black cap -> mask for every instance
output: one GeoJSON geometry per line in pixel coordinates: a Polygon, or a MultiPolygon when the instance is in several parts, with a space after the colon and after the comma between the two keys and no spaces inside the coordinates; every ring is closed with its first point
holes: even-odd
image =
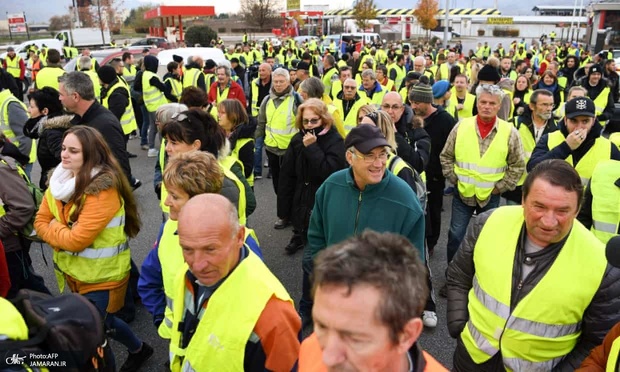
{"type": "Polygon", "coordinates": [[[602,74],[603,72],[603,70],[601,66],[597,64],[593,64],[589,69],[588,76],[589,76],[594,73],[597,73],[602,74]]]}
{"type": "Polygon", "coordinates": [[[303,61],[301,61],[297,64],[296,69],[299,70],[304,70],[308,71],[310,70],[310,66],[307,62],[303,61]]]}
{"type": "Polygon", "coordinates": [[[181,63],[183,61],[183,57],[175,54],[174,53],[172,57],[174,62],[181,63]]]}
{"type": "Polygon", "coordinates": [[[112,66],[108,65],[103,65],[105,66],[101,66],[97,72],[97,76],[98,75],[100,80],[105,84],[109,84],[113,82],[117,77],[115,69],[112,66]]]}
{"type": "Polygon", "coordinates": [[[576,97],[566,103],[565,107],[565,111],[566,117],[570,119],[574,118],[578,116],[582,116],[595,117],[596,108],[593,102],[590,98],[586,97],[576,97]]]}
{"type": "Polygon", "coordinates": [[[308,52],[304,52],[302,56],[302,60],[312,59],[310,58],[312,58],[310,54],[308,52]]]}
{"type": "Polygon", "coordinates": [[[384,135],[378,127],[374,125],[365,124],[361,124],[351,130],[345,139],[345,148],[353,147],[363,154],[369,154],[374,148],[388,146],[389,145],[384,135]]]}
{"type": "Polygon", "coordinates": [[[231,58],[230,61],[231,63],[235,63],[239,64],[240,63],[239,58],[235,57],[231,58]]]}
{"type": "Polygon", "coordinates": [[[208,69],[212,69],[216,67],[217,65],[214,60],[210,59],[208,59],[205,61],[204,68],[208,69]]]}

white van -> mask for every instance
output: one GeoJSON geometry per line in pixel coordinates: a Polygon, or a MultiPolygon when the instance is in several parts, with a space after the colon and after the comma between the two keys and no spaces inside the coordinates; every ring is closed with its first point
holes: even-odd
{"type": "Polygon", "coordinates": [[[381,39],[378,33],[370,33],[364,32],[362,33],[345,33],[341,34],[341,39],[348,43],[348,40],[353,39],[356,43],[361,41],[363,45],[378,44],[381,40],[381,39]]]}
{"type": "MultiPolygon", "coordinates": [[[[49,48],[58,50],[62,57],[63,53],[63,43],[56,39],[36,39],[20,43],[22,44],[12,46],[17,54],[24,59],[27,59],[27,47],[33,44],[37,45],[40,50],[44,45],[49,48]]],[[[5,59],[7,53],[5,52],[0,54],[0,58],[5,59]]]]}

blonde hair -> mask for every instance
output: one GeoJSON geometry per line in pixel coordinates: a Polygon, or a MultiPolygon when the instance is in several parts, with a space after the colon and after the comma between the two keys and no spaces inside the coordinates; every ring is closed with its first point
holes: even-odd
{"type": "Polygon", "coordinates": [[[179,154],[173,158],[170,158],[163,174],[163,181],[166,187],[173,187],[181,189],[187,193],[190,198],[196,195],[207,193],[219,193],[222,189],[224,178],[224,172],[219,164],[213,154],[202,151],[191,151],[179,154]]]}
{"type": "Polygon", "coordinates": [[[387,141],[391,148],[395,150],[397,149],[397,145],[395,137],[395,130],[394,123],[389,114],[384,111],[379,110],[374,112],[372,115],[376,115],[377,120],[373,120],[381,131],[385,136],[387,141]]]}
{"type": "Polygon", "coordinates": [[[312,110],[315,114],[319,116],[321,120],[323,126],[328,127],[333,124],[333,118],[329,112],[327,107],[324,102],[317,98],[310,98],[298,107],[295,125],[297,129],[302,130],[304,129],[303,124],[303,115],[304,111],[308,109],[312,110]]]}

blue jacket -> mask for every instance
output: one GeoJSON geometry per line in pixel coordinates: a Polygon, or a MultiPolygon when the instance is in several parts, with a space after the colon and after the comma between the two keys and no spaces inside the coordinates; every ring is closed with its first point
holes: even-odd
{"type": "Polygon", "coordinates": [[[353,178],[352,169],[348,168],[334,173],[324,182],[317,192],[308,232],[308,244],[311,250],[313,257],[327,247],[340,242],[354,235],[360,234],[366,229],[370,229],[380,232],[390,232],[402,235],[408,239],[418,251],[420,258],[424,261],[425,218],[417,197],[407,183],[387,170],[381,182],[373,185],[367,185],[363,192],[358,189],[353,178]]]}
{"type": "MultiPolygon", "coordinates": [[[[143,304],[146,308],[153,316],[153,321],[156,326],[160,324],[164,317],[166,303],[163,282],[161,265],[158,254],[158,248],[164,229],[165,221],[161,226],[158,236],[153,248],[148,254],[143,262],[138,283],[138,292],[143,304]]],[[[252,236],[248,236],[245,241],[245,246],[249,248],[263,260],[262,252],[257,242],[252,236]]]]}

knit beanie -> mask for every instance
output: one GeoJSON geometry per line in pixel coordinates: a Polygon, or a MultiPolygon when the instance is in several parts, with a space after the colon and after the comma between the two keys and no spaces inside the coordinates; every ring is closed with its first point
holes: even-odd
{"type": "Polygon", "coordinates": [[[205,69],[212,69],[216,67],[217,65],[214,60],[210,59],[207,59],[204,66],[205,69]]]}
{"type": "Polygon", "coordinates": [[[433,97],[437,99],[439,99],[443,97],[446,93],[450,87],[450,83],[447,81],[443,80],[439,80],[433,84],[432,89],[433,97]]]}
{"type": "Polygon", "coordinates": [[[430,86],[423,84],[418,84],[413,87],[409,93],[409,97],[410,101],[414,102],[427,103],[433,103],[433,92],[430,86]]]}
{"type": "Polygon", "coordinates": [[[479,71],[478,76],[478,81],[491,81],[495,83],[495,84],[501,80],[501,76],[499,74],[498,70],[490,65],[486,65],[479,71]]]}
{"type": "Polygon", "coordinates": [[[101,66],[97,72],[97,74],[102,82],[105,84],[109,84],[115,80],[117,76],[115,70],[112,66],[108,65],[104,65],[106,66],[101,66]]]}

